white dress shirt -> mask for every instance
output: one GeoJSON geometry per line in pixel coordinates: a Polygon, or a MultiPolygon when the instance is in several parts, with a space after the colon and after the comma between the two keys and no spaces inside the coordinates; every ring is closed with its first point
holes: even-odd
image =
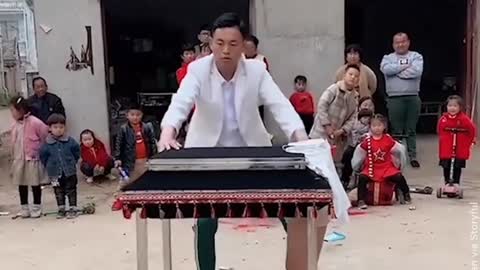
{"type": "Polygon", "coordinates": [[[213,79],[218,79],[223,82],[221,83],[223,98],[224,107],[223,112],[223,120],[221,132],[217,145],[219,147],[242,147],[247,146],[241,134],[240,130],[236,116],[235,101],[235,95],[236,75],[229,81],[227,81],[223,78],[214,65],[214,75],[213,79]]]}

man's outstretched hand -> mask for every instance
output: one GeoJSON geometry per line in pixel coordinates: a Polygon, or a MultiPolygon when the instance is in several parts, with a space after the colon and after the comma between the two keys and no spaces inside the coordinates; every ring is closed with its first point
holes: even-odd
{"type": "Polygon", "coordinates": [[[164,129],[163,127],[160,137],[160,139],[157,145],[158,149],[158,153],[159,152],[167,151],[172,149],[177,150],[179,150],[182,146],[181,144],[177,142],[176,137],[176,132],[175,128],[171,127],[165,127],[164,129]]]}

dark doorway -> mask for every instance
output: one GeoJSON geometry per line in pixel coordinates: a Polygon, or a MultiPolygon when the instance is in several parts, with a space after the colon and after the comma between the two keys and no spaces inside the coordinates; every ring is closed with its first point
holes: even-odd
{"type": "Polygon", "coordinates": [[[154,122],[157,126],[168,106],[171,95],[176,92],[178,86],[175,76],[175,72],[181,65],[180,53],[183,44],[187,43],[198,44],[197,35],[203,25],[210,24],[220,15],[225,12],[235,12],[241,16],[245,23],[249,23],[249,0],[224,1],[220,0],[197,1],[193,0],[178,0],[174,1],[162,0],[102,0],[102,7],[104,26],[107,76],[109,93],[111,101],[111,135],[115,135],[119,125],[126,121],[125,117],[124,104],[134,101],[144,104],[145,120],[154,122]]]}
{"type": "MultiPolygon", "coordinates": [[[[398,32],[406,32],[410,37],[412,41],[411,49],[420,52],[424,58],[424,70],[420,95],[423,102],[443,102],[448,95],[455,94],[463,95],[466,87],[466,52],[467,0],[426,0],[422,1],[406,0],[346,0],[345,21],[345,30],[346,44],[357,43],[361,45],[364,50],[364,62],[376,72],[378,78],[379,86],[374,98],[379,113],[386,113],[384,84],[383,75],[378,68],[384,55],[392,52],[392,36],[398,32]],[[454,82],[454,86],[450,85],[454,82]]],[[[419,132],[435,132],[436,117],[434,115],[419,118],[419,132]]]]}

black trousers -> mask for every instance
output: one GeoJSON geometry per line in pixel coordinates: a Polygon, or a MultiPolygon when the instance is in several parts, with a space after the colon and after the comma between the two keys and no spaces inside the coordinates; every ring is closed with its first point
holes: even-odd
{"type": "Polygon", "coordinates": [[[68,198],[69,206],[72,207],[76,207],[77,205],[77,175],[67,177],[63,176],[59,179],[59,186],[55,187],[54,188],[54,192],[56,197],[57,205],[60,207],[64,207],[66,204],[66,198],[68,198]]]}
{"type": "MultiPolygon", "coordinates": [[[[88,177],[93,177],[94,175],[94,167],[91,166],[85,162],[82,162],[80,166],[80,169],[83,174],[88,177]]],[[[104,169],[104,175],[109,175],[114,166],[114,162],[113,159],[109,159],[108,162],[107,166],[104,169]]]]}
{"type": "Polygon", "coordinates": [[[300,117],[305,127],[307,134],[309,134],[314,122],[314,118],[313,114],[299,114],[300,117]]]}
{"type": "MultiPolygon", "coordinates": [[[[368,188],[367,186],[369,182],[374,180],[371,179],[367,176],[363,174],[360,174],[359,178],[358,187],[358,200],[361,201],[359,200],[365,201],[367,197],[368,193],[368,188]]],[[[389,181],[395,184],[397,188],[401,190],[403,194],[405,194],[409,193],[409,187],[404,176],[400,173],[386,178],[386,181],[389,181]]]]}
{"type": "MultiPolygon", "coordinates": [[[[18,189],[19,191],[20,201],[21,205],[28,205],[28,186],[26,186],[20,185],[18,189]]],[[[32,186],[31,189],[32,189],[33,197],[33,203],[36,205],[40,205],[41,203],[41,199],[42,193],[41,186],[32,186]]]]}
{"type": "Polygon", "coordinates": [[[356,148],[352,146],[348,146],[345,150],[342,157],[342,162],[343,166],[341,174],[341,179],[340,179],[345,189],[347,187],[350,181],[350,178],[353,172],[353,169],[351,163],[355,149],[356,148]]]}
{"type": "MultiPolygon", "coordinates": [[[[454,167],[453,172],[453,183],[458,184],[460,184],[460,180],[461,176],[462,168],[458,167],[454,167]]],[[[445,183],[449,183],[450,175],[450,167],[444,167],[443,170],[444,177],[445,181],[445,183]]]]}
{"type": "MultiPolygon", "coordinates": [[[[453,183],[458,184],[460,184],[460,181],[462,169],[466,167],[466,160],[460,159],[455,159],[453,163],[453,183]]],[[[448,183],[450,179],[450,169],[452,165],[452,163],[450,159],[441,159],[439,162],[439,166],[443,167],[443,171],[445,183],[448,183]]]]}

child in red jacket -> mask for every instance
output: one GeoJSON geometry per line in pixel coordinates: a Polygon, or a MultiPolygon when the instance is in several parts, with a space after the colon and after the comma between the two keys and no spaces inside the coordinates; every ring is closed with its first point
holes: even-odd
{"type": "Polygon", "coordinates": [[[439,120],[437,130],[439,137],[439,165],[443,168],[445,183],[449,183],[450,173],[451,159],[453,155],[453,133],[448,129],[456,128],[465,130],[466,131],[457,133],[456,146],[456,150],[453,173],[453,183],[460,184],[461,171],[466,165],[466,160],[468,160],[470,156],[471,146],[475,143],[476,129],[470,118],[463,112],[463,101],[461,97],[457,95],[453,95],[447,98],[447,111],[439,120]]]}
{"type": "Polygon", "coordinates": [[[313,125],[314,119],[315,108],[314,103],[314,99],[311,93],[307,89],[307,78],[302,75],[297,75],[294,80],[295,93],[291,94],[290,101],[294,108],[299,115],[303,122],[307,133],[309,133],[313,125]]]}
{"type": "Polygon", "coordinates": [[[111,176],[111,171],[114,166],[114,162],[112,157],[108,154],[105,147],[103,143],[95,137],[93,131],[87,129],[82,131],[80,135],[81,147],[81,158],[82,160],[80,168],[82,173],[87,177],[86,182],[89,183],[93,183],[94,177],[101,176],[107,176],[111,180],[116,179],[112,174],[111,176]]]}
{"type": "Polygon", "coordinates": [[[409,188],[406,180],[401,171],[405,164],[406,158],[405,150],[403,146],[389,135],[385,133],[387,125],[387,121],[385,117],[379,114],[375,114],[370,121],[370,133],[365,140],[356,147],[352,161],[352,166],[355,171],[360,172],[358,187],[358,207],[361,209],[367,209],[366,201],[368,194],[368,183],[372,181],[377,182],[381,182],[388,181],[396,185],[397,190],[402,193],[405,203],[411,203],[411,198],[409,188]]]}
{"type": "Polygon", "coordinates": [[[195,60],[195,50],[194,46],[189,44],[186,44],[182,46],[182,51],[181,55],[182,63],[181,67],[176,71],[176,78],[179,85],[180,85],[185,76],[186,76],[188,68],[188,65],[195,60]]]}

